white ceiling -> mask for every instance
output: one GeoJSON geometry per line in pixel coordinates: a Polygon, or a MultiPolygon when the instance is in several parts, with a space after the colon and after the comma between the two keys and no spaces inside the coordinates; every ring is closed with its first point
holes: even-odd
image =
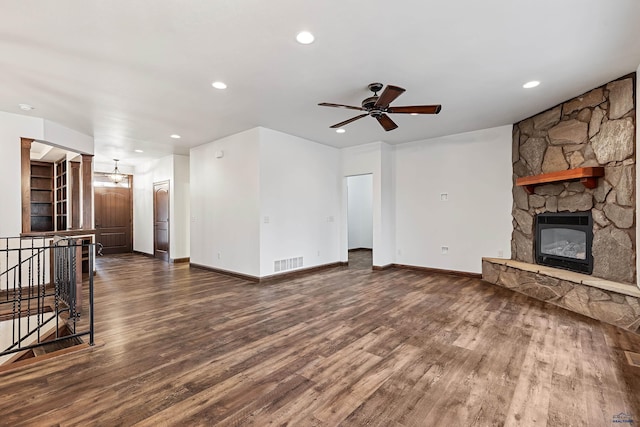
{"type": "Polygon", "coordinates": [[[601,84],[636,70],[640,60],[640,2],[636,0],[462,0],[454,1],[412,0],[393,1],[301,0],[126,0],[1,0],[0,35],[0,110],[19,113],[18,103],[28,103],[36,108],[28,114],[49,119],[95,137],[97,162],[116,157],[129,164],[144,157],[158,157],[171,153],[187,154],[189,148],[260,125],[340,148],[379,140],[394,144],[513,123],[601,84]],[[443,104],[442,113],[434,116],[392,115],[399,128],[386,133],[373,118],[367,117],[346,126],[347,132],[339,136],[328,126],[355,116],[359,112],[317,106],[318,101],[356,105],[369,95],[367,84],[375,81],[401,86],[408,90],[391,105],[443,104]],[[307,46],[296,43],[295,36],[300,29],[313,32],[317,41],[307,46]],[[543,83],[536,89],[523,90],[522,83],[536,79],[543,83]],[[213,80],[225,81],[229,88],[223,91],[211,88],[213,80]],[[174,132],[183,136],[179,141],[168,137],[174,132]]]}

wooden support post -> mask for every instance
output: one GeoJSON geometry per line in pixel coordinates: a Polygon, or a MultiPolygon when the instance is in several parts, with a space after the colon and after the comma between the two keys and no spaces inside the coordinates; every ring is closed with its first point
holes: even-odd
{"type": "Polygon", "coordinates": [[[21,183],[22,205],[22,232],[27,233],[31,232],[31,177],[30,154],[31,145],[34,139],[21,138],[21,183]]]}
{"type": "Polygon", "coordinates": [[[82,154],[82,198],[82,208],[83,214],[82,229],[93,229],[93,205],[92,201],[93,199],[92,170],[92,161],[93,157],[92,155],[82,154]]]}
{"type": "Polygon", "coordinates": [[[80,181],[80,162],[70,161],[70,171],[71,173],[69,183],[68,181],[69,187],[71,204],[70,215],[69,214],[71,229],[79,229],[81,224],[80,217],[80,196],[81,192],[80,181]]]}

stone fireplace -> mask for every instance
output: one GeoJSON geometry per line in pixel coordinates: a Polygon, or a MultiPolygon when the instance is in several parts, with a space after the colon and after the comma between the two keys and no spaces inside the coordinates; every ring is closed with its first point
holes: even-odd
{"type": "Polygon", "coordinates": [[[636,110],[635,99],[636,76],[634,72],[513,125],[512,148],[513,190],[511,259],[483,258],[482,274],[485,281],[623,328],[640,334],[640,290],[636,285],[636,164],[636,110]],[[567,271],[565,262],[574,263],[574,271],[567,271]],[[581,268],[588,271],[575,272],[581,268]]]}
{"type": "Polygon", "coordinates": [[[535,215],[549,213],[590,213],[593,219],[592,276],[632,285],[636,283],[635,210],[636,203],[635,184],[635,77],[635,73],[616,80],[515,124],[513,130],[512,160],[513,166],[513,210],[512,259],[535,264],[538,260],[535,249],[535,215]],[[575,180],[538,185],[528,194],[524,187],[515,185],[516,179],[586,167],[604,167],[604,176],[597,179],[595,188],[589,188],[575,180]]]}

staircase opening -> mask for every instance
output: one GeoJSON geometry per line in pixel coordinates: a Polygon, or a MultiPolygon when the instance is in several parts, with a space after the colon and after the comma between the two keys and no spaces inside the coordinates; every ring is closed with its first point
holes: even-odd
{"type": "Polygon", "coordinates": [[[94,244],[75,238],[40,237],[36,238],[0,238],[0,370],[7,365],[70,348],[86,342],[90,345],[94,344],[93,277],[93,264],[94,244]],[[88,273],[84,278],[82,272],[83,256],[88,264],[88,273]]]}

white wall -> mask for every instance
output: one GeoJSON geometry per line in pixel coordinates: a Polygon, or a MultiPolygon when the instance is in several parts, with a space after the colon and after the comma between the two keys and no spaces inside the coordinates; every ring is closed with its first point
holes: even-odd
{"type": "Polygon", "coordinates": [[[396,263],[435,268],[480,273],[482,256],[499,256],[510,257],[510,242],[512,227],[511,209],[512,203],[511,125],[399,145],[395,147],[396,263]],[[448,255],[441,254],[441,246],[448,246],[448,255]],[[441,201],[441,193],[448,193],[448,201],[441,201]]]}
{"type": "Polygon", "coordinates": [[[340,261],[340,237],[339,230],[341,193],[340,153],[338,149],[316,143],[280,132],[260,127],[260,276],[274,275],[274,261],[302,256],[304,260],[303,267],[310,267],[340,261]]]}
{"type": "Polygon", "coordinates": [[[377,258],[382,263],[379,265],[387,265],[395,262],[396,245],[395,212],[396,205],[395,194],[395,176],[396,172],[395,167],[395,148],[387,144],[381,144],[381,151],[380,208],[381,224],[380,243],[377,258]]]}
{"type": "Polygon", "coordinates": [[[191,149],[190,156],[190,190],[191,196],[190,259],[192,263],[254,276],[260,276],[260,211],[259,188],[259,145],[260,129],[256,128],[191,149]],[[216,158],[216,152],[224,152],[223,158],[216,158]]]}
{"type": "Polygon", "coordinates": [[[348,206],[348,249],[363,248],[371,249],[373,245],[373,181],[371,173],[366,175],[353,176],[347,177],[348,206]]]}
{"type": "Polygon", "coordinates": [[[190,160],[188,156],[178,155],[173,155],[173,175],[171,191],[173,195],[172,216],[174,219],[171,230],[170,255],[172,259],[188,258],[190,254],[190,181],[189,164],[190,160]]]}
{"type": "Polygon", "coordinates": [[[170,210],[169,215],[169,255],[171,260],[190,257],[189,248],[190,243],[189,218],[189,156],[171,155],[160,159],[144,163],[135,168],[133,183],[133,196],[134,216],[133,220],[134,250],[153,255],[154,234],[153,221],[153,184],[158,182],[169,181],[170,210]]]}
{"type": "MultiPolygon", "coordinates": [[[[394,263],[393,252],[394,244],[394,215],[392,211],[394,202],[393,171],[393,147],[381,142],[377,142],[348,148],[342,150],[342,163],[343,177],[367,174],[372,174],[373,186],[373,266],[384,266],[394,263]]],[[[347,206],[346,177],[343,181],[343,215],[344,219],[341,223],[341,261],[348,261],[347,206]]]]}
{"type": "Polygon", "coordinates": [[[22,232],[21,195],[21,137],[42,139],[42,122],[36,118],[20,115],[0,112],[0,180],[3,184],[0,188],[0,199],[3,205],[0,211],[0,237],[16,237],[22,232]]]}
{"type": "Polygon", "coordinates": [[[0,180],[3,184],[0,188],[0,198],[3,202],[0,211],[0,237],[12,237],[17,236],[22,232],[21,211],[21,148],[20,137],[29,138],[52,144],[60,147],[93,155],[93,138],[57,124],[37,117],[0,112],[0,180]]]}
{"type": "Polygon", "coordinates": [[[94,154],[94,142],[93,138],[72,129],[70,129],[49,120],[43,120],[43,140],[65,149],[70,149],[76,152],[86,154],[94,154]]]}
{"type": "MultiPolygon", "coordinates": [[[[160,159],[147,162],[143,164],[136,166],[133,181],[133,245],[134,251],[137,251],[153,255],[154,251],[153,200],[153,186],[154,182],[168,181],[172,182],[173,174],[173,159],[171,155],[160,159]]],[[[173,242],[172,236],[174,216],[171,207],[173,204],[173,192],[170,187],[170,211],[169,216],[170,238],[170,257],[173,257],[171,246],[173,242]]]]}

